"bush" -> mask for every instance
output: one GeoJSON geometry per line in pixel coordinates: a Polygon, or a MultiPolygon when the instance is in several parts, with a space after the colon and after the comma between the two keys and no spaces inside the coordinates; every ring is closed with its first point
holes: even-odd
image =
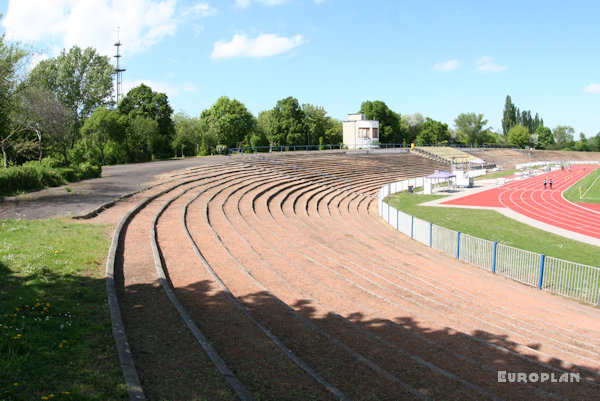
{"type": "Polygon", "coordinates": [[[228,149],[227,145],[219,144],[216,147],[216,153],[220,155],[222,155],[227,154],[228,150],[228,149]]]}
{"type": "Polygon", "coordinates": [[[97,164],[93,164],[89,162],[85,162],[80,164],[78,170],[78,178],[82,180],[85,179],[97,178],[101,176],[101,166],[97,164]]]}
{"type": "Polygon", "coordinates": [[[52,187],[79,180],[100,177],[101,173],[101,166],[89,162],[85,162],[74,168],[68,167],[58,167],[59,163],[56,159],[46,158],[42,162],[32,161],[26,163],[18,167],[10,167],[6,169],[0,168],[0,196],[8,196],[18,194],[19,192],[37,190],[47,187],[52,187]]]}
{"type": "Polygon", "coordinates": [[[23,191],[37,189],[43,187],[41,180],[41,173],[33,166],[23,166],[19,167],[8,167],[10,168],[0,170],[0,195],[11,195],[23,191]]]}

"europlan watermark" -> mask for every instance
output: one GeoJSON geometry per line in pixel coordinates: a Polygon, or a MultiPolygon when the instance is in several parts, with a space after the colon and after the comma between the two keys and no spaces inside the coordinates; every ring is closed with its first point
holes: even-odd
{"type": "Polygon", "coordinates": [[[503,383],[535,383],[539,382],[542,383],[546,382],[551,383],[580,383],[580,373],[564,373],[560,374],[541,372],[540,373],[534,372],[530,373],[516,372],[498,371],[498,382],[503,383]]]}

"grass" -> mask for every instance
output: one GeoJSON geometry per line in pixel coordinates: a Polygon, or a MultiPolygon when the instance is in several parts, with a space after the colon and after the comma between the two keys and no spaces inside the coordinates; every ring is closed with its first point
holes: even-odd
{"type": "Polygon", "coordinates": [[[491,173],[481,176],[475,177],[475,180],[491,179],[503,177],[510,175],[513,175],[517,170],[505,170],[503,171],[499,171],[491,173]]]}
{"type": "Polygon", "coordinates": [[[443,227],[517,248],[548,255],[556,258],[593,266],[599,266],[600,254],[600,248],[595,246],[568,239],[530,226],[504,216],[496,211],[472,209],[420,206],[420,203],[444,197],[439,195],[430,195],[410,194],[403,192],[387,198],[387,202],[392,206],[406,213],[443,227]]]}
{"type": "Polygon", "coordinates": [[[563,194],[566,199],[573,202],[594,203],[600,203],[600,168],[596,168],[595,171],[590,173],[567,190],[563,194]],[[580,198],[580,194],[584,196],[580,198]]]}
{"type": "Polygon", "coordinates": [[[0,400],[126,400],[127,394],[113,340],[105,288],[103,260],[110,244],[107,227],[76,223],[57,219],[40,221],[0,220],[0,356],[0,400]]]}

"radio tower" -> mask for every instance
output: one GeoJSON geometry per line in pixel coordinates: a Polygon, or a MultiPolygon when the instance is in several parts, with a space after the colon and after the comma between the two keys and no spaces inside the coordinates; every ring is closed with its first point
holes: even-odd
{"type": "Polygon", "coordinates": [[[120,51],[121,42],[120,44],[119,34],[120,28],[118,28],[118,37],[117,42],[113,45],[117,48],[115,57],[116,59],[116,67],[115,71],[116,75],[116,104],[118,104],[122,96],[122,74],[125,70],[124,68],[120,68],[120,60],[121,56],[120,51]]]}

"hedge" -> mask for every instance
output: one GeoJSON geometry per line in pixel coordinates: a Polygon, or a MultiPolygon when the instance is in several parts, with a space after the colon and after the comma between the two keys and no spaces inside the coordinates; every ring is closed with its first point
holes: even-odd
{"type": "Polygon", "coordinates": [[[51,161],[45,161],[40,162],[29,162],[17,167],[0,168],[0,196],[9,196],[28,191],[37,190],[47,187],[53,187],[84,179],[96,178],[101,176],[101,166],[86,162],[83,163],[78,166],[66,167],[55,167],[51,161]]]}

